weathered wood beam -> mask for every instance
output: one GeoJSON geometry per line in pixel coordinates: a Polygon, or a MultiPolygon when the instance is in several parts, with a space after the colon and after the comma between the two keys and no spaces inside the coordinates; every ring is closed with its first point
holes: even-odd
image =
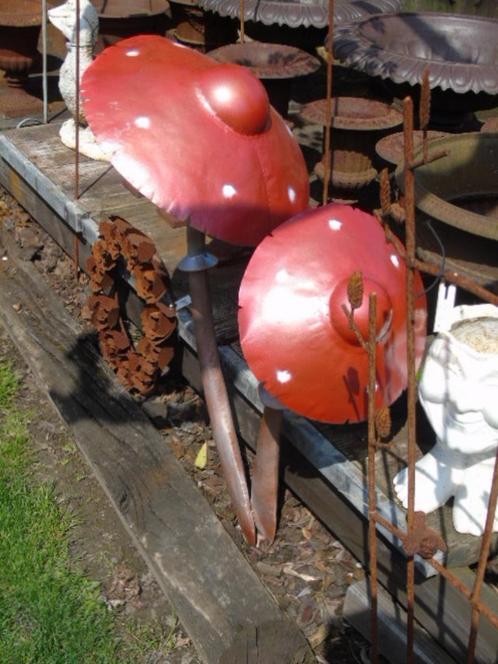
{"type": "Polygon", "coordinates": [[[116,384],[113,376],[103,365],[91,336],[84,335],[53,292],[42,282],[33,264],[16,261],[11,246],[5,272],[0,273],[0,321],[47,393],[60,415],[72,430],[77,444],[106,493],[129,535],[178,613],[180,621],[192,639],[203,661],[214,664],[222,661],[226,652],[250,652],[247,661],[255,664],[265,662],[293,662],[294,650],[300,653],[302,662],[313,662],[314,658],[302,634],[285,620],[278,607],[214,514],[209,505],[176,460],[165,441],[130,396],[116,384]],[[260,647],[254,650],[253,645],[260,632],[260,647]]]}

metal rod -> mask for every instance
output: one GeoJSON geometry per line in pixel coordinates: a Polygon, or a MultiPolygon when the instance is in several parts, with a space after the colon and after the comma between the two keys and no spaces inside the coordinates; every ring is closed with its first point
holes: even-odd
{"type": "Polygon", "coordinates": [[[75,105],[75,116],[74,120],[75,128],[75,163],[74,196],[77,201],[80,197],[79,174],[79,128],[80,106],[80,20],[80,0],[76,0],[76,3],[75,40],[76,55],[75,60],[75,86],[76,90],[75,105]]]}
{"type": "Polygon", "coordinates": [[[277,524],[277,507],[279,476],[280,446],[280,435],[283,412],[265,405],[259,431],[253,473],[251,496],[254,517],[257,529],[264,539],[273,542],[275,537],[277,524]]]}
{"type": "Polygon", "coordinates": [[[427,131],[430,119],[430,114],[431,94],[429,80],[429,69],[427,66],[423,73],[423,77],[421,87],[421,92],[419,106],[419,123],[423,133],[423,164],[427,163],[429,154],[428,151],[428,133],[427,131]]]}
{"type": "Polygon", "coordinates": [[[240,42],[243,43],[245,42],[245,0],[240,0],[240,42]]]}
{"type": "Polygon", "coordinates": [[[328,23],[329,27],[327,41],[327,63],[326,94],[325,127],[324,150],[323,162],[324,166],[323,197],[322,202],[324,206],[328,203],[329,183],[331,172],[331,141],[332,119],[332,95],[333,73],[333,41],[334,19],[334,0],[329,0],[328,5],[328,23]]]}
{"type": "Polygon", "coordinates": [[[476,572],[476,577],[472,593],[472,603],[473,605],[467,655],[467,664],[472,664],[474,660],[480,617],[480,612],[478,604],[481,594],[491,542],[498,498],[498,451],[495,462],[484,531],[482,538],[478,566],[476,572]]]}
{"type": "MultiPolygon", "coordinates": [[[[415,343],[414,296],[415,232],[414,175],[410,165],[413,159],[413,100],[408,96],[403,102],[404,118],[404,141],[405,163],[404,179],[405,183],[406,219],[405,223],[406,261],[406,298],[407,310],[406,323],[407,345],[407,371],[408,375],[407,404],[408,453],[408,503],[407,524],[408,536],[412,538],[414,529],[416,438],[416,397],[415,343]]],[[[407,596],[407,664],[413,664],[414,658],[414,609],[415,587],[415,572],[414,555],[408,557],[406,574],[407,596]]]]}
{"type": "MultiPolygon", "coordinates": [[[[460,274],[452,270],[441,270],[439,266],[421,260],[417,258],[415,260],[415,268],[430,275],[439,277],[450,283],[454,284],[459,287],[494,305],[498,306],[498,295],[476,283],[473,279],[460,274]]],[[[406,253],[405,248],[400,239],[386,226],[383,227],[388,241],[394,245],[401,257],[406,258],[406,253]]]]}
{"type": "Polygon", "coordinates": [[[378,660],[378,589],[377,548],[377,532],[375,514],[377,509],[376,494],[376,440],[375,415],[376,371],[376,333],[377,297],[375,293],[371,293],[369,297],[368,340],[368,465],[369,543],[369,566],[371,609],[370,618],[371,663],[377,664],[378,660]]]}
{"type": "Polygon", "coordinates": [[[231,411],[229,400],[221,367],[215,335],[211,301],[209,290],[205,257],[205,236],[190,225],[187,228],[187,240],[189,267],[183,267],[188,270],[192,312],[204,396],[224,476],[234,509],[244,535],[249,544],[256,545],[256,536],[245,472],[231,411]]]}
{"type": "Polygon", "coordinates": [[[43,102],[43,121],[46,125],[48,122],[48,80],[47,69],[47,5],[46,0],[42,0],[42,80],[43,102]]]}

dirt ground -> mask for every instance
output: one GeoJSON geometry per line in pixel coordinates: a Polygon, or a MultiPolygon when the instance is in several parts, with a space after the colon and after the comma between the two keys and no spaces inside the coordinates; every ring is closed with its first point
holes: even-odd
{"type": "MultiPolygon", "coordinates": [[[[365,574],[362,567],[289,491],[285,491],[277,539],[273,545],[257,549],[246,546],[234,519],[202,401],[180,377],[171,373],[162,381],[159,393],[143,403],[144,408],[158,428],[171,439],[175,455],[207,498],[225,527],[287,616],[298,624],[314,649],[318,662],[342,664],[366,661],[367,645],[341,618],[346,588],[365,574]],[[204,469],[196,468],[195,461],[202,444],[208,441],[208,461],[204,469]]],[[[152,659],[143,660],[151,663],[192,664],[198,661],[190,641],[176,621],[173,610],[130,542],[100,487],[85,464],[71,439],[70,433],[54,412],[23,362],[17,357],[16,362],[25,379],[23,401],[35,414],[30,425],[37,455],[37,474],[55,483],[62,503],[77,516],[78,524],[73,532],[72,551],[90,577],[101,583],[103,600],[116,615],[124,634],[130,621],[143,626],[173,643],[173,651],[165,655],[159,649],[152,659]]],[[[80,319],[81,309],[88,295],[85,275],[76,280],[73,263],[62,251],[5,192],[0,191],[0,223],[6,231],[14,234],[23,260],[31,260],[74,316],[80,319]]],[[[0,337],[0,355],[15,356],[11,343],[3,330],[0,337]]]]}

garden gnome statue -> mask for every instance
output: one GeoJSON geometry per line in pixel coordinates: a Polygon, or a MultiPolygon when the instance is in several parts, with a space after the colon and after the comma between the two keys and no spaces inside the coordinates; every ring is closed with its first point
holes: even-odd
{"type": "MultiPolygon", "coordinates": [[[[68,109],[73,117],[62,124],[59,134],[62,142],[71,149],[76,149],[76,126],[79,132],[79,152],[93,159],[107,160],[105,154],[96,142],[93,133],[86,123],[80,103],[79,117],[76,116],[76,0],[68,0],[65,3],[49,10],[48,15],[52,24],[63,33],[67,40],[68,53],[60,69],[59,89],[68,109]]],[[[90,0],[80,0],[79,37],[80,56],[79,61],[79,68],[80,80],[83,73],[92,61],[98,32],[98,16],[90,0]]]]}
{"type": "MultiPolygon", "coordinates": [[[[481,535],[484,529],[498,441],[498,308],[492,305],[481,304],[470,306],[460,306],[453,309],[447,331],[441,332],[431,345],[424,365],[419,388],[420,401],[437,436],[436,445],[417,462],[415,480],[415,510],[430,512],[443,505],[450,497],[454,497],[452,516],[456,532],[481,535]]],[[[407,469],[403,469],[394,479],[394,490],[406,508],[408,500],[407,469]]],[[[498,530],[498,519],[495,514],[493,530],[498,530]]]]}

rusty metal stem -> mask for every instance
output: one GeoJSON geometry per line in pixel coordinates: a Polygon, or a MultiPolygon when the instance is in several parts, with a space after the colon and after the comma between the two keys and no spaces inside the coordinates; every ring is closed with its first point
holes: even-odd
{"type": "Polygon", "coordinates": [[[245,42],[245,0],[240,0],[240,42],[243,43],[245,42]]]}
{"type": "MultiPolygon", "coordinates": [[[[408,506],[407,523],[408,537],[412,538],[414,530],[416,435],[416,397],[415,343],[414,294],[415,230],[414,175],[409,165],[413,159],[413,102],[411,98],[406,97],[403,104],[404,115],[405,187],[406,215],[405,229],[406,255],[406,281],[407,325],[406,329],[407,337],[407,371],[408,375],[407,402],[408,460],[408,506]]],[[[407,664],[413,664],[414,658],[414,621],[415,573],[414,556],[409,556],[407,562],[407,664]]]]}
{"type": "Polygon", "coordinates": [[[498,498],[498,451],[496,454],[493,476],[488,505],[486,521],[481,543],[481,547],[478,566],[476,572],[476,576],[471,599],[473,605],[467,655],[467,664],[472,664],[474,660],[480,617],[480,612],[477,604],[480,599],[490,547],[498,498]]]}
{"type": "Polygon", "coordinates": [[[328,202],[329,184],[331,172],[331,141],[332,119],[332,95],[333,73],[333,41],[334,19],[334,0],[329,0],[328,7],[328,22],[329,28],[328,32],[327,45],[326,103],[325,118],[325,134],[324,143],[325,149],[323,158],[324,168],[323,195],[322,202],[325,206],[328,202]]]}
{"type": "Polygon", "coordinates": [[[245,473],[234,425],[227,392],[221,368],[215,336],[206,270],[194,272],[189,272],[189,283],[192,302],[192,315],[194,323],[204,396],[211,421],[214,439],[217,447],[224,476],[233,506],[246,539],[253,546],[256,541],[255,531],[245,473]]]}
{"type": "Polygon", "coordinates": [[[277,507],[280,453],[280,434],[283,414],[282,410],[278,410],[265,406],[260,426],[257,442],[257,448],[253,471],[251,499],[256,526],[260,534],[269,542],[273,542],[276,533],[277,519],[277,507]]]}
{"type": "Polygon", "coordinates": [[[372,293],[369,297],[368,350],[368,494],[369,516],[369,561],[371,609],[370,614],[370,620],[371,660],[372,664],[377,664],[378,660],[378,589],[377,548],[377,533],[375,515],[377,509],[376,498],[376,440],[375,417],[376,367],[376,333],[377,299],[376,293],[372,293]]]}
{"type": "MultiPolygon", "coordinates": [[[[498,295],[476,283],[475,281],[465,276],[451,270],[446,270],[441,273],[440,267],[419,259],[415,259],[415,268],[423,272],[440,277],[446,281],[454,284],[460,288],[469,292],[490,303],[498,306],[498,295]]],[[[405,248],[400,239],[386,226],[383,227],[388,241],[394,245],[400,256],[406,257],[406,253],[405,248]]]]}

